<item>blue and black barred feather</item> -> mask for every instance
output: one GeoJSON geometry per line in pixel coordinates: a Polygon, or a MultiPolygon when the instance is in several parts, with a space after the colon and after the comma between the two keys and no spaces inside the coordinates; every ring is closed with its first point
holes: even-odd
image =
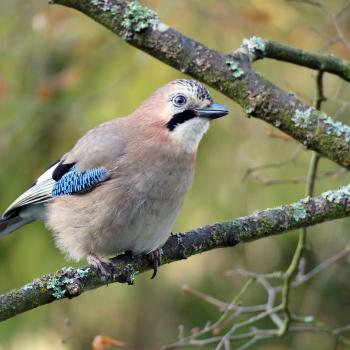
{"type": "Polygon", "coordinates": [[[69,195],[87,190],[108,179],[109,177],[109,172],[104,168],[93,168],[83,172],[78,171],[76,165],[73,165],[67,173],[64,174],[54,186],[52,192],[52,196],[69,195]]]}

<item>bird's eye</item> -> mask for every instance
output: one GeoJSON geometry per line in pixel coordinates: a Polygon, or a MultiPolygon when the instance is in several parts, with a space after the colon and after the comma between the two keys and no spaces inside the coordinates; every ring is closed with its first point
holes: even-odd
{"type": "Polygon", "coordinates": [[[184,105],[187,101],[186,97],[183,95],[176,95],[173,99],[172,101],[175,107],[180,107],[184,105]]]}

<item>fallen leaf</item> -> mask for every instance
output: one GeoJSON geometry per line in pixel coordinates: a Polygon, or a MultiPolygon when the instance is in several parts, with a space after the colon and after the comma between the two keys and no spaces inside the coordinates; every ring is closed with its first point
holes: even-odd
{"type": "Polygon", "coordinates": [[[101,335],[97,335],[93,340],[92,345],[92,350],[105,350],[109,348],[111,348],[111,346],[116,347],[127,348],[127,345],[124,343],[116,339],[106,336],[101,335]]]}

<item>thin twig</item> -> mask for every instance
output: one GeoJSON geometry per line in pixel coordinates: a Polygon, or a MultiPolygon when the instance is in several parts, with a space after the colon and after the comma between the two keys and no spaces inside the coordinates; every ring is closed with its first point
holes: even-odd
{"type": "Polygon", "coordinates": [[[294,2],[298,2],[318,7],[330,20],[337,34],[337,37],[342,44],[343,44],[346,49],[350,51],[350,42],[347,38],[339,22],[339,19],[350,7],[349,1],[340,9],[334,14],[320,1],[314,0],[288,0],[286,1],[294,2]]]}
{"type": "MultiPolygon", "coordinates": [[[[277,179],[270,179],[266,178],[260,174],[253,174],[254,178],[262,184],[266,186],[285,184],[296,184],[303,183],[307,182],[308,178],[309,177],[297,177],[293,178],[277,179]]],[[[347,173],[345,169],[341,168],[342,169],[325,171],[317,175],[316,174],[315,180],[320,180],[328,178],[334,176],[335,178],[347,173]]]]}
{"type": "MultiPolygon", "coordinates": [[[[297,272],[299,267],[302,256],[306,248],[307,230],[305,226],[300,230],[298,243],[290,264],[283,276],[284,284],[283,282],[281,307],[284,313],[284,321],[278,332],[280,336],[285,335],[289,328],[291,321],[291,315],[289,301],[293,278],[297,272]]],[[[317,152],[313,152],[311,157],[306,187],[306,196],[313,196],[314,190],[320,156],[317,152]]],[[[316,91],[315,106],[317,109],[321,109],[322,102],[325,101],[323,90],[323,72],[319,71],[316,77],[316,91]]]]}

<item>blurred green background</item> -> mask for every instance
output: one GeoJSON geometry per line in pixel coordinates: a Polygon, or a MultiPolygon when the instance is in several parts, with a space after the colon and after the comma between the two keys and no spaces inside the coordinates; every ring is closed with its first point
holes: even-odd
{"type": "MultiPolygon", "coordinates": [[[[0,0],[0,212],[53,162],[69,149],[80,136],[97,124],[114,117],[130,113],[157,88],[170,80],[185,77],[181,73],[129,46],[117,37],[82,14],[59,6],[51,6],[42,0],[0,0]]],[[[171,343],[176,339],[178,326],[182,323],[187,331],[219,316],[218,309],[180,291],[183,283],[229,302],[242,285],[243,279],[223,277],[224,270],[242,267],[258,272],[269,272],[287,267],[297,239],[297,232],[292,232],[234,248],[217,250],[163,267],[155,280],[150,281],[150,273],[138,277],[134,286],[116,284],[86,293],[73,300],[65,300],[30,311],[0,324],[0,349],[90,349],[93,337],[98,334],[114,337],[136,347],[148,347],[171,343]]],[[[247,118],[237,105],[219,93],[210,89],[216,101],[228,105],[232,111],[229,116],[214,123],[200,146],[194,185],[187,197],[174,231],[183,231],[209,223],[225,220],[299,199],[304,195],[305,183],[266,186],[253,175],[241,182],[246,170],[250,167],[287,160],[299,146],[295,143],[274,137],[283,134],[261,121],[247,118]]],[[[350,53],[339,43],[327,45],[335,36],[335,32],[328,18],[314,7],[281,0],[162,0],[142,1],[157,11],[164,22],[217,50],[229,52],[237,48],[244,37],[256,35],[317,52],[327,52],[350,60],[350,53]]],[[[4,293],[41,275],[71,265],[54,246],[51,236],[41,223],[36,223],[0,240],[0,293],[4,293]]],[[[301,315],[313,314],[334,328],[350,322],[350,282],[348,261],[343,261],[325,272],[292,295],[292,304],[301,315]]],[[[270,60],[255,63],[257,70],[284,89],[295,93],[308,103],[313,101],[315,72],[303,68],[270,60]]],[[[310,228],[307,269],[343,248],[349,238],[349,219],[344,219],[310,228]]],[[[350,87],[335,77],[325,74],[325,93],[330,98],[324,106],[325,110],[346,123],[350,122],[349,107],[350,87]]],[[[332,339],[324,334],[300,334],[255,345],[260,349],[325,349],[331,347],[332,339]]],[[[283,166],[259,171],[255,173],[261,180],[289,179],[306,175],[311,153],[302,150],[297,160],[283,166]]],[[[343,173],[317,181],[316,193],[349,183],[349,176],[343,173]]],[[[346,35],[350,33],[350,12],[346,12],[340,19],[346,35]]],[[[322,2],[334,12],[347,1],[330,0],[322,2]]],[[[336,170],[337,166],[327,160],[321,160],[321,171],[336,170]]],[[[253,303],[263,303],[264,295],[258,291],[247,298],[253,303]]]]}

